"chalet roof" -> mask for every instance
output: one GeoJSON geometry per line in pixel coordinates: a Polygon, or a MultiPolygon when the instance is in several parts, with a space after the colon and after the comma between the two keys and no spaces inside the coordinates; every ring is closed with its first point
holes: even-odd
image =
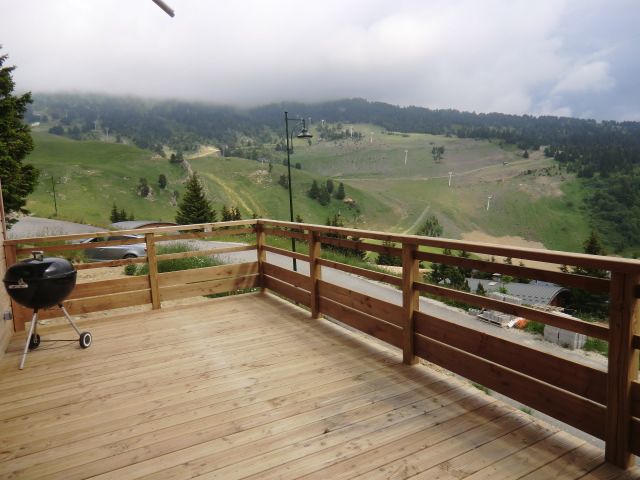
{"type": "Polygon", "coordinates": [[[562,292],[569,292],[566,288],[546,282],[538,282],[534,281],[528,284],[522,283],[503,283],[499,281],[491,280],[468,278],[467,281],[472,293],[477,289],[478,283],[482,283],[483,287],[487,293],[492,292],[498,292],[500,287],[504,286],[508,294],[522,299],[524,304],[533,305],[537,304],[548,305],[562,292]]]}

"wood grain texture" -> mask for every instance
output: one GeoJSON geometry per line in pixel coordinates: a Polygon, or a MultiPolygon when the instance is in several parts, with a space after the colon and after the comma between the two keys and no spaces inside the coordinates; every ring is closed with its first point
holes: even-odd
{"type": "Polygon", "coordinates": [[[416,312],[416,332],[426,337],[430,338],[532,377],[604,405],[606,400],[607,373],[530,347],[477,331],[473,329],[419,312],[416,312]]]}
{"type": "MultiPolygon", "coordinates": [[[[90,324],[95,344],[85,351],[72,344],[45,344],[30,355],[25,371],[16,370],[22,338],[17,334],[0,364],[0,446],[0,471],[3,477],[20,479],[145,478],[149,479],[222,478],[229,480],[242,478],[369,479],[441,478],[449,480],[491,474],[491,478],[577,479],[602,465],[602,451],[584,449],[582,441],[562,433],[447,374],[424,365],[408,368],[399,363],[399,352],[327,320],[308,321],[308,312],[270,295],[249,295],[204,301],[197,304],[105,318],[90,324]]],[[[50,326],[42,328],[43,335],[56,338],[68,334],[66,326],[50,326]]],[[[608,465],[606,478],[616,478],[624,472],[608,465]]],[[[640,478],[636,470],[625,473],[626,480],[640,478]]]]}
{"type": "Polygon", "coordinates": [[[631,394],[632,382],[638,379],[638,352],[633,345],[633,336],[639,333],[638,309],[639,304],[634,291],[640,280],[640,275],[629,275],[613,272],[611,280],[609,319],[610,334],[608,359],[607,408],[606,433],[605,438],[606,443],[605,458],[610,462],[625,469],[632,463],[632,455],[629,449],[630,440],[631,406],[631,394]]]}
{"type": "Polygon", "coordinates": [[[604,437],[605,421],[605,407],[569,393],[466,352],[417,334],[416,339],[416,354],[428,361],[432,362],[488,388],[496,391],[601,439],[604,437]]]}

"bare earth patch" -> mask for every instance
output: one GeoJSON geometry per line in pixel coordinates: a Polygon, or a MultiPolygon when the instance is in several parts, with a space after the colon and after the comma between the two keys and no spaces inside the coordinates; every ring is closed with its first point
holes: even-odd
{"type": "MultiPolygon", "coordinates": [[[[520,247],[538,249],[546,249],[542,243],[535,241],[527,240],[518,236],[494,236],[478,230],[463,233],[460,238],[465,241],[493,244],[509,247],[520,247]]],[[[523,262],[525,266],[539,269],[558,271],[558,265],[550,263],[527,260],[523,262]]],[[[495,256],[495,262],[503,262],[505,257],[495,256]]],[[[513,260],[513,263],[517,265],[520,260],[513,260]]]]}

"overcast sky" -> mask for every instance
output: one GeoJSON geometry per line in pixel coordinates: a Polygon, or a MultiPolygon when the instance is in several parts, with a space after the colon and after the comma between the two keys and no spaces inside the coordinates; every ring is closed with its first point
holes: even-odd
{"type": "Polygon", "coordinates": [[[568,115],[593,119],[640,120],[640,0],[226,0],[165,0],[177,13],[172,19],[150,0],[0,0],[0,44],[17,68],[14,75],[19,91],[85,91],[211,101],[224,104],[252,105],[285,100],[312,101],[357,97],[396,104],[490,112],[568,115]]]}

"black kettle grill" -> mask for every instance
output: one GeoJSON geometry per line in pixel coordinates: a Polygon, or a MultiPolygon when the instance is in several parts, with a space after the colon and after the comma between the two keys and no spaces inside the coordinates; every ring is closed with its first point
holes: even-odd
{"type": "Polygon", "coordinates": [[[43,257],[43,251],[33,251],[33,258],[25,260],[15,264],[8,268],[3,281],[7,292],[16,302],[28,308],[33,309],[33,315],[19,369],[23,369],[28,350],[37,349],[41,342],[40,336],[37,332],[37,322],[38,310],[58,305],[62,310],[67,320],[79,336],[79,343],[82,348],[88,348],[91,344],[92,338],[90,332],[80,332],[62,304],[63,300],[69,295],[75,286],[77,273],[70,262],[63,258],[43,257]]]}

